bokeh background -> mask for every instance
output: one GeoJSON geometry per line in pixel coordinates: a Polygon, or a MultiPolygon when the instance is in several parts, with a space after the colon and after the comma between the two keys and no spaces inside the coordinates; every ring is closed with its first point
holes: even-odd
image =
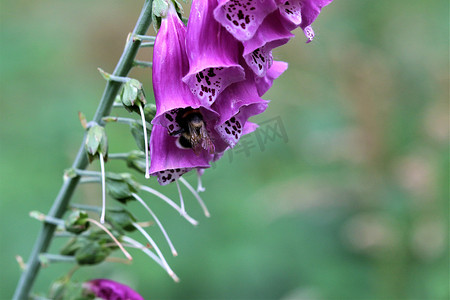
{"type": "MultiPolygon", "coordinates": [[[[134,252],[134,264],[104,263],[77,271],[75,279],[106,277],[128,283],[149,299],[449,299],[448,210],[449,26],[449,1],[398,0],[336,1],[324,9],[315,24],[316,38],[310,45],[299,30],[289,43],[275,51],[275,58],[289,62],[290,67],[264,97],[272,100],[267,111],[256,119],[265,131],[251,135],[230,154],[226,154],[203,178],[207,191],[202,194],[212,214],[210,220],[204,217],[194,198],[184,191],[187,208],[201,223],[195,229],[166,205],[148,195],[146,199],[160,216],[180,255],[173,259],[157,228],[150,229],[181,281],[176,285],[161,268],[141,253],[134,252]]],[[[92,117],[105,83],[95,68],[112,71],[121,53],[128,33],[134,25],[143,1],[96,0],[92,1],[23,1],[2,0],[0,8],[1,33],[0,204],[0,299],[10,299],[20,273],[15,254],[27,258],[41,226],[27,215],[32,210],[47,212],[62,182],[62,171],[71,165],[84,133],[76,116],[79,110],[92,117]]],[[[128,151],[135,147],[126,125],[112,124],[107,127],[112,152],[128,151]]],[[[35,285],[36,293],[46,293],[52,280],[65,274],[71,265],[57,264],[43,269],[35,285]]],[[[100,186],[90,185],[77,190],[74,202],[100,204],[100,186]]],[[[151,94],[150,69],[136,69],[130,74],[144,83],[147,94],[151,94]]],[[[158,188],[153,178],[148,184],[176,199],[175,186],[158,188]]],[[[150,218],[133,202],[130,209],[143,220],[150,218]]],[[[110,162],[107,169],[124,171],[124,163],[110,162]]],[[[138,58],[150,60],[152,50],[143,48],[138,58]]],[[[57,240],[51,249],[54,253],[64,241],[57,240]]],[[[116,109],[113,115],[131,116],[116,109]]],[[[98,161],[90,168],[98,169],[98,161]]],[[[195,185],[195,175],[189,179],[195,185]]]]}

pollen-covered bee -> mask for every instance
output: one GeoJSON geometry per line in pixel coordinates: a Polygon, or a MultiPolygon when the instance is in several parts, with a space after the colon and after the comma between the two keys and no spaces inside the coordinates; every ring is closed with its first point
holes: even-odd
{"type": "Polygon", "coordinates": [[[199,109],[193,109],[189,107],[188,108],[182,109],[178,112],[176,117],[176,121],[179,125],[182,128],[170,134],[173,135],[181,134],[178,140],[178,145],[184,148],[189,148],[193,149],[194,153],[198,154],[202,148],[206,150],[212,154],[214,151],[214,146],[206,128],[206,125],[202,115],[199,109]]]}

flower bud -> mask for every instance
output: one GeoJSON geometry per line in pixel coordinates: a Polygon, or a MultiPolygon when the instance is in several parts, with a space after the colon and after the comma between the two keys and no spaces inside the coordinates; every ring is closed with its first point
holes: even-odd
{"type": "Polygon", "coordinates": [[[115,199],[125,204],[129,200],[134,199],[131,193],[136,193],[138,190],[138,184],[132,179],[130,174],[126,173],[119,174],[109,173],[106,179],[108,193],[115,199]]]}
{"type": "Polygon", "coordinates": [[[123,104],[126,109],[131,112],[132,111],[139,112],[138,105],[145,105],[146,101],[142,83],[135,79],[131,79],[124,83],[122,91],[121,98],[123,104]]]}
{"type": "Polygon", "coordinates": [[[78,249],[75,254],[75,258],[79,265],[92,265],[97,264],[103,261],[111,252],[111,248],[105,246],[101,244],[97,241],[91,241],[84,246],[78,249]]]}
{"type": "MultiPolygon", "coordinates": [[[[145,142],[143,129],[141,125],[137,122],[134,122],[130,124],[132,136],[133,136],[138,147],[138,149],[145,152],[145,142]]],[[[147,135],[148,139],[150,138],[151,130],[147,130],[147,135]]]]}
{"type": "Polygon", "coordinates": [[[127,231],[131,231],[136,230],[132,223],[136,222],[136,218],[129,212],[126,210],[122,208],[116,208],[112,209],[108,209],[108,214],[106,218],[107,222],[112,225],[115,229],[119,231],[123,230],[127,231]]]}
{"type": "Polygon", "coordinates": [[[90,163],[100,154],[107,160],[108,145],[106,133],[104,127],[97,124],[93,124],[88,130],[86,139],[85,143],[85,147],[90,163]]]}
{"type": "Polygon", "coordinates": [[[145,173],[146,169],[145,154],[141,151],[131,151],[126,159],[126,162],[128,167],[134,169],[139,172],[141,173],[145,173]]]}
{"type": "Polygon", "coordinates": [[[65,223],[65,229],[69,232],[73,233],[78,234],[83,232],[89,228],[88,214],[86,212],[77,210],[77,211],[72,212],[66,220],[65,223]]]}

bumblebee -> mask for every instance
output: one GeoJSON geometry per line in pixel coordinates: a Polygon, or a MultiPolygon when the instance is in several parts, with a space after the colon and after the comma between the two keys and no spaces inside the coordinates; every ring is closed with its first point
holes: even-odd
{"type": "Polygon", "coordinates": [[[202,148],[206,150],[212,154],[214,151],[214,146],[206,128],[206,124],[201,113],[199,109],[193,109],[189,107],[178,111],[176,118],[176,122],[180,125],[181,129],[171,133],[172,136],[176,135],[181,134],[178,140],[178,145],[184,148],[189,148],[193,149],[194,153],[198,155],[201,149],[202,148]]]}

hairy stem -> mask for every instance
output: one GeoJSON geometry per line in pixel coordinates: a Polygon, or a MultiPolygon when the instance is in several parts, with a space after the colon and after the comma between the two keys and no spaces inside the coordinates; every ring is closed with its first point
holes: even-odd
{"type": "MultiPolygon", "coordinates": [[[[27,267],[20,277],[13,299],[17,300],[28,299],[32,287],[40,268],[39,255],[46,252],[53,237],[56,226],[53,224],[44,223],[27,262],[27,267]]],[[[80,180],[79,176],[65,180],[47,216],[57,218],[61,218],[67,209],[72,195],[80,180]]],[[[93,121],[100,123],[102,118],[110,113],[113,103],[122,83],[108,80],[98,107],[94,116],[93,121]]],[[[127,76],[131,68],[141,43],[140,39],[130,39],[127,43],[118,63],[113,73],[114,76],[127,76]]],[[[153,0],[145,0],[145,2],[138,20],[132,34],[135,35],[145,35],[151,23],[152,7],[153,0]]],[[[84,147],[84,139],[71,168],[78,169],[86,169],[88,162],[84,147]]]]}

